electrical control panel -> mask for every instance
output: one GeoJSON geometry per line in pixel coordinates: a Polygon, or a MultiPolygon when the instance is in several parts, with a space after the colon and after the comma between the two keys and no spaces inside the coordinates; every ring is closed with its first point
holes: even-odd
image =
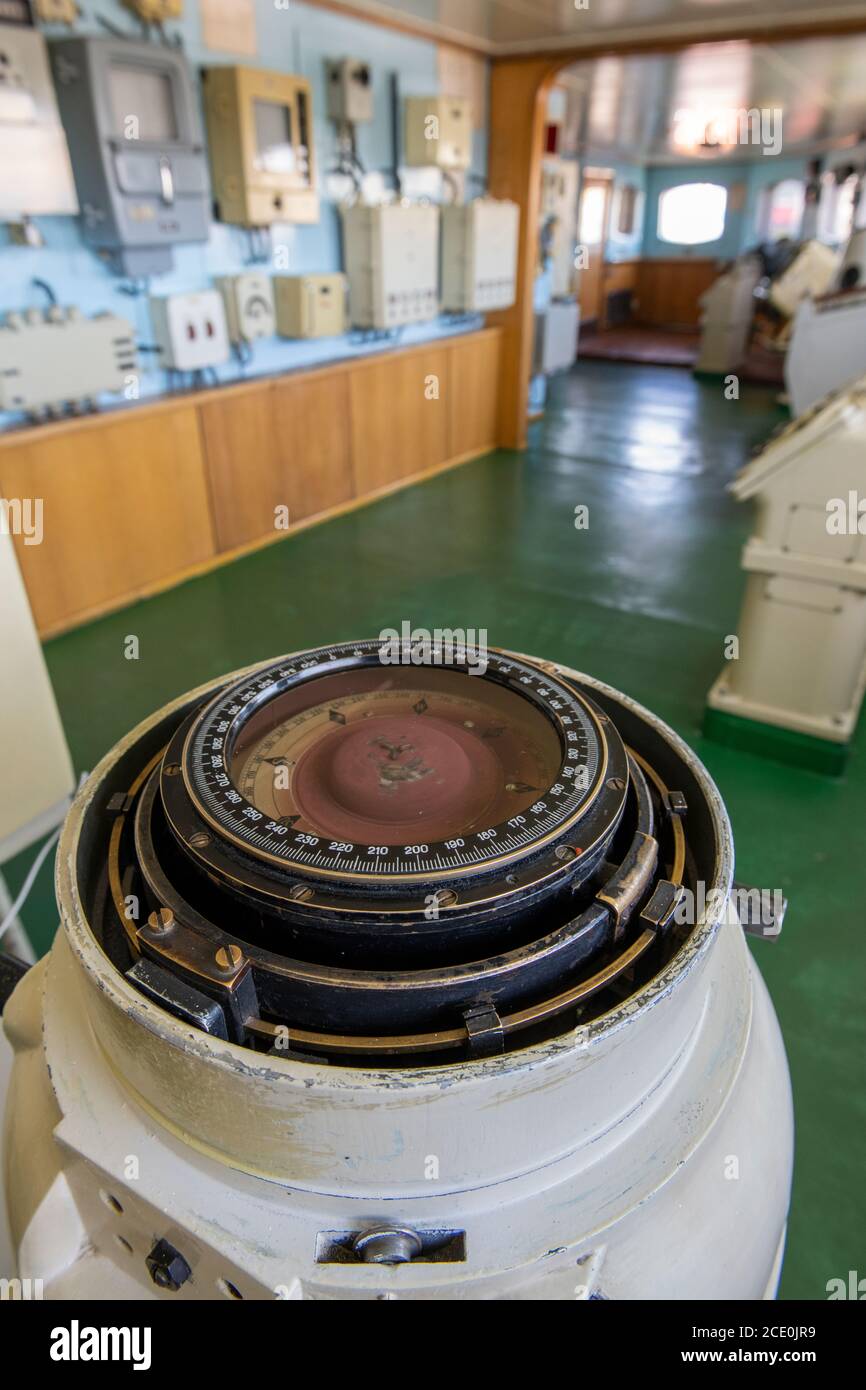
{"type": "Polygon", "coordinates": [[[344,211],[344,240],[351,322],[358,327],[389,329],[434,318],[438,315],[439,245],[440,212],[436,205],[392,203],[378,206],[354,205],[344,211]]]}
{"type": "Polygon", "coordinates": [[[87,406],[101,393],[122,392],[137,367],[133,328],[127,321],[107,312],[87,319],[77,309],[57,307],[44,312],[36,309],[8,314],[0,329],[0,409],[31,414],[58,413],[67,405],[87,406]]]}
{"type": "Polygon", "coordinates": [[[404,154],[405,164],[414,167],[435,166],[451,170],[466,170],[471,165],[473,124],[472,105],[468,99],[458,97],[434,96],[430,97],[411,97],[407,99],[405,111],[404,154]]]}
{"type": "Polygon", "coordinates": [[[341,335],[346,331],[346,278],[341,274],[314,274],[295,276],[276,276],[274,282],[278,333],[285,338],[318,338],[341,335]]]}
{"type": "Polygon", "coordinates": [[[481,198],[461,206],[447,206],[442,208],[442,255],[443,275],[442,292],[443,306],[446,310],[459,312],[488,311],[507,308],[515,302],[520,207],[512,201],[481,198]]]}
{"type": "Polygon", "coordinates": [[[58,40],[51,47],[58,99],[69,142],[81,209],[85,241],[111,259],[120,272],[138,277],[167,271],[171,266],[173,245],[207,241],[210,223],[210,197],[202,133],[191,72],[182,53],[166,45],[98,36],[58,40]]]}
{"type": "Polygon", "coordinates": [[[70,25],[75,24],[80,12],[76,0],[35,0],[34,7],[36,18],[43,23],[60,23],[70,25]]]}
{"type": "Polygon", "coordinates": [[[230,345],[223,297],[218,289],[150,298],[150,307],[155,342],[160,352],[160,366],[181,371],[196,371],[224,364],[230,358],[230,345]]]}
{"type": "Polygon", "coordinates": [[[347,58],[326,63],[327,112],[330,119],[338,123],[356,124],[372,121],[374,114],[372,72],[368,63],[347,58]]]}
{"type": "Polygon", "coordinates": [[[276,332],[276,323],[273,281],[270,276],[259,272],[245,272],[237,274],[217,277],[215,283],[223,298],[230,343],[237,344],[273,336],[276,332]]]}
{"type": "Polygon", "coordinates": [[[66,138],[60,120],[44,38],[37,30],[18,26],[0,28],[0,148],[2,152],[0,171],[0,221],[17,221],[29,216],[76,213],[78,206],[66,138]]]}
{"type": "Polygon", "coordinates": [[[183,0],[124,0],[125,7],[146,23],[160,24],[168,20],[179,19],[183,14],[183,0]]]}
{"type": "Polygon", "coordinates": [[[315,186],[312,96],[309,82],[297,76],[238,66],[204,69],[203,84],[215,207],[219,220],[247,227],[271,226],[275,222],[313,223],[319,220],[319,204],[315,186]]]}

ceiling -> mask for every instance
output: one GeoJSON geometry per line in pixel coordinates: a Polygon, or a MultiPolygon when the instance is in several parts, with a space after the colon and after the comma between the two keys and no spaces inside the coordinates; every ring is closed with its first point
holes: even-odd
{"type": "Polygon", "coordinates": [[[649,38],[708,40],[735,27],[744,35],[769,23],[814,23],[818,9],[822,21],[861,19],[866,27],[866,5],[860,0],[764,0],[343,0],[343,6],[411,28],[494,55],[592,45],[613,40],[620,45],[649,38]]]}
{"type": "Polygon", "coordinates": [[[866,34],[768,45],[737,42],[696,45],[672,54],[604,58],[571,67],[560,81],[572,94],[573,122],[580,148],[648,164],[700,159],[765,158],[761,144],[731,143],[739,133],[731,124],[731,111],[782,111],[782,156],[794,156],[852,147],[866,131],[866,34]]]}

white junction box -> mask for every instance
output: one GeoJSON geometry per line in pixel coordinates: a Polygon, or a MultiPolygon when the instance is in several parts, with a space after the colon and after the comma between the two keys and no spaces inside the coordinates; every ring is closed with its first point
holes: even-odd
{"type": "Polygon", "coordinates": [[[66,137],[61,123],[44,38],[36,29],[4,25],[0,31],[0,146],[2,150],[2,175],[0,179],[0,221],[16,221],[27,216],[77,213],[78,205],[66,137]]]}
{"type": "Polygon", "coordinates": [[[38,414],[43,411],[60,410],[64,405],[87,405],[102,393],[122,392],[137,365],[134,332],[129,322],[107,312],[87,319],[77,309],[54,307],[45,312],[36,309],[7,314],[0,331],[0,409],[38,414]]]}
{"type": "Polygon", "coordinates": [[[274,279],[277,328],[280,336],[288,338],[320,338],[342,335],[346,330],[346,304],[347,292],[345,276],[339,273],[327,273],[292,276],[279,276],[274,279]]]}
{"type": "Polygon", "coordinates": [[[695,372],[724,373],[732,371],[742,362],[746,352],[754,316],[754,292],[762,273],[761,261],[756,257],[747,256],[737,262],[721,275],[700,298],[701,318],[701,340],[699,356],[695,364],[695,372]]]}
{"type": "Polygon", "coordinates": [[[453,311],[478,311],[504,309],[515,303],[520,207],[512,201],[480,198],[461,206],[445,206],[442,211],[443,308],[453,311]]]}
{"type": "Polygon", "coordinates": [[[345,260],[349,286],[350,318],[354,326],[388,329],[433,319],[438,315],[439,243],[440,209],[434,205],[392,203],[374,206],[355,205],[344,211],[345,260]]]}
{"type": "Polygon", "coordinates": [[[405,110],[405,143],[404,156],[406,165],[412,167],[437,167],[452,170],[464,170],[470,167],[472,155],[473,114],[471,101],[462,97],[433,96],[407,98],[405,110]]]}
{"type": "Polygon", "coordinates": [[[839,743],[848,742],[856,723],[866,683],[866,517],[858,500],[866,494],[866,381],[864,377],[856,386],[829,399],[786,428],[738,476],[730,489],[739,500],[756,499],[758,524],[744,550],[742,564],[749,576],[740,619],[738,659],[730,660],[712,688],[708,702],[713,709],[839,743]]]}
{"type": "Polygon", "coordinates": [[[866,287],[825,297],[817,301],[806,298],[798,309],[785,362],[785,381],[793,414],[800,415],[832,392],[847,386],[866,372],[866,287]]]}
{"type": "Polygon", "coordinates": [[[161,366],[184,371],[195,371],[223,364],[230,358],[230,344],[223,300],[220,290],[212,289],[206,291],[151,298],[150,305],[155,341],[161,352],[161,366]]]}
{"type": "Polygon", "coordinates": [[[215,284],[222,296],[226,315],[228,335],[231,343],[236,344],[273,336],[276,332],[276,321],[273,282],[270,276],[259,272],[244,272],[239,274],[216,277],[215,284]]]}
{"type": "Polygon", "coordinates": [[[329,119],[339,123],[356,124],[372,121],[374,113],[372,74],[369,64],[360,60],[347,58],[326,62],[327,108],[329,119]]]}

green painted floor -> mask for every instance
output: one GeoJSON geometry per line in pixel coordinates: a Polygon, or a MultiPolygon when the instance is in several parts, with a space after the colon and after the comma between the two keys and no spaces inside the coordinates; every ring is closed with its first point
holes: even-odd
{"type": "MultiPolygon", "coordinates": [[[[627,691],[666,719],[697,749],[719,784],[734,823],[741,880],[785,890],[791,905],[781,941],[754,948],[781,1019],[792,1070],[798,1123],[794,1196],[782,1296],[824,1299],[827,1280],[858,1268],[866,1276],[866,1009],[866,950],[863,910],[866,729],[862,724],[846,776],[836,781],[710,744],[699,734],[705,694],[721,665],[723,637],[735,631],[741,592],[739,556],[750,514],[727,498],[724,484],[783,417],[769,390],[744,387],[740,402],[725,401],[720,384],[696,381],[684,370],[588,362],[555,384],[546,419],[533,426],[528,455],[498,453],[288,539],[258,554],[47,644],[47,658],[78,769],[90,768],[119,736],[173,695],[243,664],[302,647],[372,635],[405,619],[426,627],[485,627],[491,644],[530,651],[584,669],[627,691]],[[140,661],[124,660],[124,637],[140,638],[140,661]],[[574,508],[590,507],[589,530],[574,529],[574,508]]],[[[51,920],[50,878],[44,872],[24,917],[43,950],[49,943],[34,924],[51,920]]],[[[20,882],[30,855],[8,869],[13,891],[20,882]]]]}

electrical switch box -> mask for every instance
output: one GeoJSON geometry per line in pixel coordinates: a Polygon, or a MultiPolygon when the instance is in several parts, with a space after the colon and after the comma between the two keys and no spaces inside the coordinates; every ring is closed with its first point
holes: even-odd
{"type": "Polygon", "coordinates": [[[237,66],[206,68],[203,73],[203,86],[215,204],[220,221],[247,227],[270,226],[277,222],[316,223],[319,217],[319,202],[315,187],[312,94],[308,80],[287,74],[237,66]]]}
{"type": "Polygon", "coordinates": [[[342,274],[312,274],[297,276],[279,276],[274,279],[278,333],[287,338],[318,338],[342,335],[346,330],[346,280],[342,274]]]}
{"type": "Polygon", "coordinates": [[[338,123],[356,124],[372,121],[374,114],[372,75],[370,65],[362,61],[347,58],[326,63],[327,112],[330,119],[338,123]]]}
{"type": "Polygon", "coordinates": [[[150,305],[155,341],[161,352],[161,366],[182,371],[195,371],[223,364],[230,358],[230,346],[223,297],[217,289],[150,299],[150,305]]]}
{"type": "Polygon", "coordinates": [[[77,213],[78,206],[66,137],[60,120],[44,38],[36,29],[10,26],[0,29],[0,148],[2,152],[0,171],[0,221],[18,221],[28,216],[77,213]]]}
{"type": "Polygon", "coordinates": [[[442,211],[443,308],[458,312],[489,311],[507,308],[515,302],[519,222],[519,206],[512,201],[481,198],[461,206],[445,206],[442,211]]]}
{"type": "Polygon", "coordinates": [[[122,392],[137,367],[134,333],[129,322],[109,313],[86,318],[76,309],[56,306],[45,312],[34,309],[19,313],[8,313],[0,330],[0,409],[37,415],[43,412],[58,413],[67,405],[89,405],[101,393],[122,392]]]}
{"type": "Polygon", "coordinates": [[[466,170],[471,165],[473,123],[471,101],[458,97],[435,96],[431,97],[408,97],[405,110],[404,155],[406,166],[419,167],[434,166],[450,170],[466,170]]]}
{"type": "Polygon", "coordinates": [[[435,318],[439,311],[438,287],[440,209],[433,205],[392,203],[374,206],[355,205],[344,211],[344,239],[351,322],[358,327],[388,329],[435,318]]]}
{"type": "Polygon", "coordinates": [[[171,268],[173,245],[207,241],[210,225],[210,194],[198,105],[190,71],[182,52],[166,45],[101,36],[60,39],[50,45],[59,104],[68,139],[81,209],[84,239],[111,259],[119,272],[138,278],[165,272],[171,268]]]}
{"type": "Polygon", "coordinates": [[[237,344],[273,336],[276,332],[276,320],[274,298],[274,283],[270,276],[259,272],[244,272],[234,275],[217,277],[215,283],[223,298],[230,342],[237,344]]]}
{"type": "Polygon", "coordinates": [[[124,0],[125,7],[146,23],[161,24],[168,20],[180,19],[183,14],[183,0],[124,0]]]}

